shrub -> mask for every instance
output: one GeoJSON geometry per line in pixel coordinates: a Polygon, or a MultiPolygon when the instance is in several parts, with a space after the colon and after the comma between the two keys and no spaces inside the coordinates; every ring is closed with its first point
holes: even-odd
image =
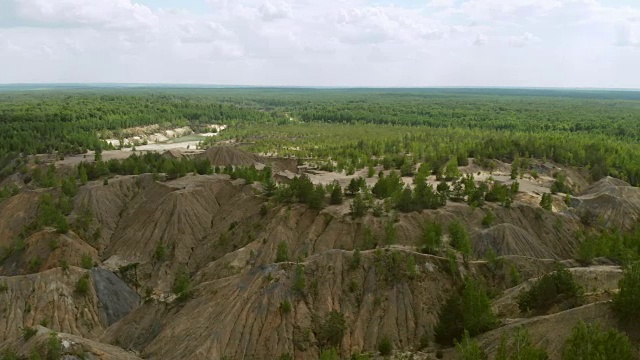
{"type": "Polygon", "coordinates": [[[291,303],[287,300],[284,300],[280,305],[280,310],[283,314],[287,314],[291,312],[292,308],[292,307],[291,303]]]}
{"type": "Polygon", "coordinates": [[[87,269],[91,269],[93,266],[93,260],[90,254],[86,254],[82,256],[81,261],[81,267],[87,269]]]}
{"type": "Polygon", "coordinates": [[[423,226],[419,246],[421,252],[431,254],[435,254],[441,248],[442,244],[442,238],[443,232],[442,227],[439,223],[427,221],[423,226]]]}
{"type": "Polygon", "coordinates": [[[481,224],[485,227],[489,227],[493,225],[496,219],[495,215],[490,209],[483,218],[481,222],[481,224]]]}
{"type": "Polygon", "coordinates": [[[159,261],[163,261],[166,260],[166,249],[164,245],[160,244],[157,245],[154,255],[155,259],[159,261]]]}
{"type": "Polygon", "coordinates": [[[287,353],[281,355],[280,356],[278,359],[279,360],[293,360],[293,356],[291,354],[287,353]]]}
{"type": "Polygon", "coordinates": [[[467,279],[463,285],[460,291],[452,293],[440,310],[438,321],[435,328],[435,337],[437,342],[444,345],[452,345],[455,339],[461,339],[466,329],[471,337],[494,328],[497,324],[497,319],[491,309],[491,304],[485,288],[477,281],[472,279],[467,279]]]}
{"type": "Polygon", "coordinates": [[[540,206],[544,209],[550,211],[552,210],[552,195],[548,193],[543,193],[542,196],[540,203],[540,206]]]}
{"type": "Polygon", "coordinates": [[[511,265],[509,269],[509,274],[510,286],[515,286],[521,283],[522,281],[522,277],[515,265],[511,265]]]}
{"type": "Polygon", "coordinates": [[[573,330],[571,336],[566,340],[563,353],[562,360],[569,360],[595,359],[604,360],[629,360],[634,359],[633,350],[629,339],[626,335],[615,330],[604,330],[598,325],[590,325],[580,322],[573,330]]]}
{"type": "Polygon", "coordinates": [[[42,259],[38,256],[36,256],[36,257],[30,260],[28,265],[29,271],[30,273],[34,273],[38,271],[42,265],[42,259]]]}
{"type": "Polygon", "coordinates": [[[298,264],[295,269],[293,284],[292,288],[294,292],[301,296],[304,296],[305,292],[306,282],[306,277],[303,265],[299,264],[298,264]]]}
{"type": "Polygon", "coordinates": [[[322,351],[320,355],[319,360],[340,360],[340,356],[335,348],[329,348],[331,349],[326,349],[322,351]]]}
{"type": "Polygon", "coordinates": [[[353,202],[350,207],[352,216],[354,218],[358,218],[364,216],[367,210],[367,207],[363,198],[362,197],[359,193],[355,195],[353,202]]]}
{"type": "Polygon", "coordinates": [[[619,291],[613,300],[613,310],[621,321],[632,323],[640,321],[640,307],[638,304],[638,299],[640,299],[640,263],[634,263],[626,268],[623,278],[619,282],[619,291]]]}
{"type": "Polygon", "coordinates": [[[353,253],[352,258],[349,265],[350,270],[355,270],[359,268],[361,261],[361,255],[360,250],[356,248],[353,253]]]}
{"type": "Polygon", "coordinates": [[[528,291],[521,293],[518,299],[518,305],[521,311],[527,311],[531,310],[540,311],[547,311],[553,304],[567,303],[571,308],[579,304],[582,296],[582,289],[567,269],[562,268],[545,275],[534,283],[528,291]]]}
{"type": "Polygon", "coordinates": [[[338,205],[343,203],[343,192],[342,188],[339,183],[336,180],[333,184],[333,188],[331,192],[330,199],[330,204],[333,205],[338,205]]]}
{"type": "Polygon", "coordinates": [[[347,328],[346,321],[343,314],[333,309],[326,317],[322,323],[317,325],[315,333],[319,344],[321,348],[330,348],[339,346],[347,328]]]}
{"type": "Polygon", "coordinates": [[[262,204],[259,212],[261,217],[263,217],[267,215],[269,210],[268,206],[266,204],[262,204]]]}
{"type": "Polygon", "coordinates": [[[45,353],[46,353],[45,360],[57,360],[61,358],[62,354],[62,345],[58,337],[57,333],[52,332],[49,337],[46,344],[45,353]]]}
{"type": "Polygon", "coordinates": [[[393,344],[391,340],[388,336],[384,336],[379,342],[378,345],[378,350],[381,356],[387,356],[391,355],[393,348],[393,344]]]}
{"type": "Polygon", "coordinates": [[[15,351],[15,350],[6,348],[8,349],[4,349],[0,355],[0,359],[5,360],[19,360],[21,359],[15,351]]]}
{"type": "Polygon", "coordinates": [[[172,289],[174,294],[176,294],[179,301],[187,300],[191,295],[191,287],[189,275],[182,269],[178,271],[178,272],[174,281],[173,287],[172,289]]]}
{"type": "Polygon", "coordinates": [[[276,259],[275,261],[276,263],[285,262],[289,260],[289,255],[288,246],[286,242],[282,241],[278,243],[276,255],[276,259]]]}
{"type": "Polygon", "coordinates": [[[36,334],[37,334],[37,329],[32,327],[25,327],[22,332],[22,336],[25,341],[29,340],[31,338],[36,334]]]}
{"type": "Polygon", "coordinates": [[[449,224],[448,230],[450,238],[450,243],[452,247],[461,252],[464,256],[466,258],[470,256],[472,252],[472,247],[470,238],[469,234],[462,223],[458,221],[455,221],[449,224]]]}
{"type": "Polygon", "coordinates": [[[507,339],[505,335],[503,335],[495,360],[544,360],[548,359],[548,355],[544,349],[537,348],[532,345],[530,340],[528,331],[523,328],[518,328],[511,344],[507,347],[507,339]]]}
{"type": "Polygon", "coordinates": [[[455,341],[455,345],[457,350],[461,355],[461,360],[485,360],[488,358],[486,354],[479,346],[477,342],[470,337],[468,331],[465,331],[461,342],[455,341]]]}
{"type": "Polygon", "coordinates": [[[61,259],[60,262],[60,266],[63,271],[66,272],[69,270],[69,264],[67,260],[63,259],[61,259]]]}
{"type": "Polygon", "coordinates": [[[2,282],[4,283],[0,283],[0,293],[6,292],[8,290],[8,286],[6,282],[2,282]]]}
{"type": "Polygon", "coordinates": [[[86,274],[77,280],[75,287],[75,292],[80,295],[84,296],[88,294],[89,290],[89,274],[86,274]]]}
{"type": "Polygon", "coordinates": [[[49,242],[49,247],[51,251],[54,251],[59,248],[59,243],[58,239],[54,237],[55,238],[51,238],[49,242]]]}

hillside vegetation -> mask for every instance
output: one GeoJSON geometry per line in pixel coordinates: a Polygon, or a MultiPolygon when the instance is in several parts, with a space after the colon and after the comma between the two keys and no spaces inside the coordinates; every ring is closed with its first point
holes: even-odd
{"type": "Polygon", "coordinates": [[[223,359],[227,360],[456,359],[580,359],[623,360],[639,358],[640,230],[639,95],[629,92],[518,90],[392,89],[158,89],[66,89],[0,93],[0,359],[223,359]],[[130,147],[115,149],[114,144],[126,138],[130,147]],[[165,133],[164,140],[150,140],[161,129],[165,133]],[[143,139],[155,142],[152,147],[134,142],[143,139]]]}

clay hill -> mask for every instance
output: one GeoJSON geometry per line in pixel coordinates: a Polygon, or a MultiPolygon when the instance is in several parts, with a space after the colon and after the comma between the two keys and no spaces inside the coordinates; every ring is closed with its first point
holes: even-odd
{"type": "MultiPolygon", "coordinates": [[[[395,349],[411,352],[415,359],[433,359],[439,349],[434,343],[434,328],[442,305],[464,275],[485,276],[501,293],[492,300],[503,326],[478,337],[482,347],[494,354],[502,335],[521,325],[529,329],[533,340],[548,347],[552,359],[558,358],[561,345],[578,319],[598,321],[614,326],[607,302],[622,272],[617,265],[596,269],[573,262],[580,243],[575,234],[583,225],[579,214],[587,208],[609,222],[640,216],[638,189],[611,178],[595,183],[574,199],[576,205],[563,212],[546,211],[525,202],[515,202],[510,209],[493,204],[474,209],[465,204],[451,203],[441,209],[397,215],[397,219],[369,214],[357,220],[348,215],[350,201],[318,211],[301,204],[266,203],[259,183],[249,185],[224,175],[192,175],[161,183],[148,174],[113,178],[106,184],[99,180],[80,187],[68,219],[72,229],[63,235],[48,227],[29,235],[18,247],[14,242],[23,228],[37,218],[40,190],[26,190],[0,203],[0,245],[11,250],[0,264],[0,297],[3,310],[0,314],[0,347],[13,349],[23,357],[53,337],[62,343],[65,355],[98,359],[271,359],[290,353],[293,358],[315,360],[328,340],[322,326],[334,311],[340,311],[345,321],[344,335],[334,344],[345,359],[357,350],[375,353],[382,338],[390,339],[395,349]],[[552,271],[559,260],[572,268],[592,296],[580,307],[568,310],[558,309],[530,318],[519,312],[514,298],[536,278],[552,271]],[[473,246],[472,258],[466,264],[458,253],[453,260],[444,252],[431,255],[415,251],[426,221],[448,224],[457,219],[469,230],[473,246]],[[507,278],[510,267],[518,270],[525,282],[514,287],[507,278]],[[490,250],[502,258],[499,268],[482,259],[490,250]],[[490,226],[482,226],[482,220],[490,210],[496,218],[490,226]]],[[[233,147],[209,148],[203,155],[215,165],[253,165],[261,158],[233,147]]],[[[444,358],[456,358],[455,350],[444,349],[444,358]]]]}
{"type": "Polygon", "coordinates": [[[634,187],[621,180],[610,177],[607,177],[589,186],[586,190],[574,198],[574,205],[578,214],[584,217],[588,220],[599,221],[603,222],[605,225],[626,228],[630,228],[638,222],[640,211],[640,188],[634,187]]]}
{"type": "Polygon", "coordinates": [[[237,146],[227,145],[215,146],[207,148],[205,151],[197,153],[185,151],[178,149],[171,149],[166,151],[161,155],[167,158],[176,159],[187,157],[197,157],[206,159],[214,166],[218,166],[222,167],[229,166],[262,166],[267,165],[271,166],[275,173],[284,172],[295,174],[299,173],[298,166],[298,160],[293,158],[273,157],[259,156],[252,153],[248,152],[237,146]]]}
{"type": "Polygon", "coordinates": [[[260,157],[251,153],[245,151],[237,147],[229,146],[215,146],[207,149],[201,156],[207,159],[214,166],[225,166],[229,165],[236,166],[249,166],[261,161],[260,157]]]}

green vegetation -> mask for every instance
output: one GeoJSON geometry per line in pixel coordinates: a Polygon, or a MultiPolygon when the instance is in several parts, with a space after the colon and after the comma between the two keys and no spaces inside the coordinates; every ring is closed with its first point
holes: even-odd
{"type": "Polygon", "coordinates": [[[581,243],[579,249],[579,259],[587,263],[597,257],[604,257],[613,260],[622,264],[629,264],[634,262],[640,260],[640,225],[629,231],[622,231],[618,229],[606,229],[598,233],[593,233],[583,234],[581,243]]]}
{"type": "Polygon", "coordinates": [[[378,343],[378,352],[379,352],[381,356],[390,356],[393,350],[393,344],[391,340],[388,336],[383,336],[378,343]]]}
{"type": "MultiPolygon", "coordinates": [[[[324,320],[316,325],[315,334],[321,348],[333,348],[339,346],[346,331],[347,327],[346,321],[343,314],[332,309],[327,315],[324,320]]],[[[320,322],[317,319],[316,322],[320,322]]]]}
{"type": "Polygon", "coordinates": [[[355,249],[352,256],[350,263],[349,262],[349,267],[352,271],[357,269],[360,267],[362,255],[359,249],[355,249]]]}
{"type": "Polygon", "coordinates": [[[532,285],[530,289],[521,293],[518,298],[518,306],[520,310],[524,312],[531,311],[542,312],[547,311],[552,305],[562,305],[568,308],[574,307],[580,304],[582,296],[583,290],[580,285],[576,282],[571,273],[565,268],[559,268],[559,269],[540,278],[532,285]]]}
{"type": "Polygon", "coordinates": [[[595,359],[606,360],[629,360],[634,359],[634,354],[631,343],[628,336],[613,329],[603,330],[599,324],[590,324],[588,325],[581,321],[573,330],[571,336],[566,340],[563,353],[562,360],[569,360],[595,359]]]}
{"type": "Polygon", "coordinates": [[[486,331],[493,329],[497,324],[497,319],[491,309],[491,304],[485,288],[478,281],[471,279],[466,279],[460,291],[452,293],[439,312],[438,322],[435,328],[435,337],[437,342],[444,345],[452,345],[455,340],[461,340],[466,329],[470,336],[475,336],[486,331]]]}
{"type": "Polygon", "coordinates": [[[342,188],[339,183],[336,180],[332,185],[332,189],[330,192],[330,204],[333,205],[338,205],[343,203],[343,192],[342,188]]]}
{"type": "Polygon", "coordinates": [[[638,305],[638,299],[640,299],[640,263],[636,262],[625,269],[624,276],[619,282],[619,292],[615,296],[613,300],[613,309],[617,316],[622,322],[631,323],[637,323],[640,319],[640,308],[638,305]]]}
{"type": "Polygon", "coordinates": [[[495,222],[496,221],[496,217],[494,213],[490,210],[488,210],[481,222],[481,223],[484,227],[488,227],[492,226],[495,222]]]}
{"type": "Polygon", "coordinates": [[[289,252],[287,243],[283,241],[282,241],[278,243],[275,262],[277,263],[289,261],[289,252]]]}
{"type": "Polygon", "coordinates": [[[191,281],[188,273],[182,268],[177,274],[175,279],[172,290],[175,295],[176,293],[178,301],[183,301],[189,299],[193,295],[193,291],[191,285],[191,281]]]}
{"type": "Polygon", "coordinates": [[[25,341],[27,341],[35,335],[37,334],[37,329],[32,327],[25,327],[22,332],[22,336],[25,341]]]}
{"type": "Polygon", "coordinates": [[[416,274],[415,264],[415,260],[411,254],[404,255],[400,252],[395,250],[389,251],[384,251],[376,248],[374,260],[374,266],[376,270],[376,275],[382,280],[391,284],[404,280],[413,278],[416,274]]]}
{"type": "Polygon", "coordinates": [[[552,195],[549,193],[545,193],[541,195],[543,196],[542,197],[540,202],[540,206],[544,209],[550,211],[552,210],[552,203],[553,205],[552,199],[552,195]]]}
{"type": "Polygon", "coordinates": [[[84,254],[81,258],[81,267],[85,269],[90,269],[92,268],[94,264],[92,256],[89,254],[84,254]]]}
{"type": "Polygon", "coordinates": [[[78,279],[75,285],[75,292],[80,295],[85,296],[89,293],[90,283],[90,278],[88,272],[78,279]]]}
{"type": "Polygon", "coordinates": [[[456,339],[455,342],[456,349],[460,354],[462,360],[487,360],[488,358],[485,352],[481,349],[476,341],[470,337],[468,331],[465,330],[461,341],[459,343],[456,339]]]}
{"type": "Polygon", "coordinates": [[[15,350],[6,348],[8,349],[4,349],[0,355],[0,360],[21,360],[21,359],[18,355],[15,350]]]}
{"type": "Polygon", "coordinates": [[[36,257],[31,259],[28,264],[28,269],[29,273],[35,273],[39,271],[41,267],[43,262],[42,258],[38,255],[36,255],[36,257]]]}
{"type": "Polygon", "coordinates": [[[285,315],[291,312],[292,308],[292,307],[291,303],[287,300],[284,300],[280,305],[280,311],[285,315]]]}
{"type": "Polygon", "coordinates": [[[503,335],[495,360],[544,360],[548,359],[548,355],[544,349],[537,348],[531,344],[528,331],[520,326],[512,337],[509,345],[507,345],[507,337],[503,335]]]}
{"type": "Polygon", "coordinates": [[[154,253],[154,257],[156,260],[161,262],[166,260],[167,256],[167,252],[165,246],[162,244],[158,244],[156,248],[154,253]]]}
{"type": "MultiPolygon", "coordinates": [[[[637,144],[640,132],[637,115],[640,98],[632,92],[606,92],[523,90],[397,89],[375,90],[205,89],[137,89],[133,90],[62,90],[54,92],[2,93],[0,100],[0,179],[22,167],[18,154],[48,153],[58,151],[63,154],[82,153],[87,149],[108,149],[110,145],[100,139],[125,137],[129,127],[159,124],[160,129],[189,125],[197,132],[209,124],[228,124],[229,128],[216,137],[207,138],[205,146],[232,138],[254,143],[249,149],[261,152],[276,151],[281,155],[290,155],[321,160],[325,165],[331,157],[339,170],[371,169],[376,165],[396,168],[407,176],[416,172],[413,164],[422,163],[441,179],[457,178],[456,165],[465,165],[467,156],[479,159],[500,159],[511,163],[516,173],[533,172],[526,164],[530,158],[545,158],[562,164],[588,167],[593,180],[610,174],[636,184],[640,183],[640,167],[636,160],[640,151],[637,144]],[[412,154],[412,158],[396,159],[401,154],[412,154]]],[[[560,178],[556,191],[565,192],[560,178]]]]}
{"type": "Polygon", "coordinates": [[[443,232],[441,224],[436,222],[428,221],[423,225],[421,237],[418,246],[421,252],[428,254],[437,254],[438,250],[442,247],[442,242],[443,232]]]}
{"type": "Polygon", "coordinates": [[[472,246],[469,234],[463,224],[459,221],[455,221],[449,224],[448,229],[450,240],[450,245],[457,250],[462,253],[465,259],[472,255],[472,246]]]}
{"type": "Polygon", "coordinates": [[[301,296],[305,296],[306,282],[306,278],[304,266],[301,264],[297,264],[295,268],[293,279],[292,289],[297,295],[301,296]]]}
{"type": "Polygon", "coordinates": [[[334,348],[330,348],[324,350],[320,352],[319,360],[340,360],[340,357],[337,350],[334,348]]]}

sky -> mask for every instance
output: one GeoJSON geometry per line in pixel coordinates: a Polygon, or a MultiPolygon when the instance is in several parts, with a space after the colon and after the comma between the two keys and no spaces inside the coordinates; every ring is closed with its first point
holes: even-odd
{"type": "Polygon", "coordinates": [[[0,83],[147,83],[279,86],[453,87],[533,87],[640,88],[640,0],[0,0],[0,83]]]}

